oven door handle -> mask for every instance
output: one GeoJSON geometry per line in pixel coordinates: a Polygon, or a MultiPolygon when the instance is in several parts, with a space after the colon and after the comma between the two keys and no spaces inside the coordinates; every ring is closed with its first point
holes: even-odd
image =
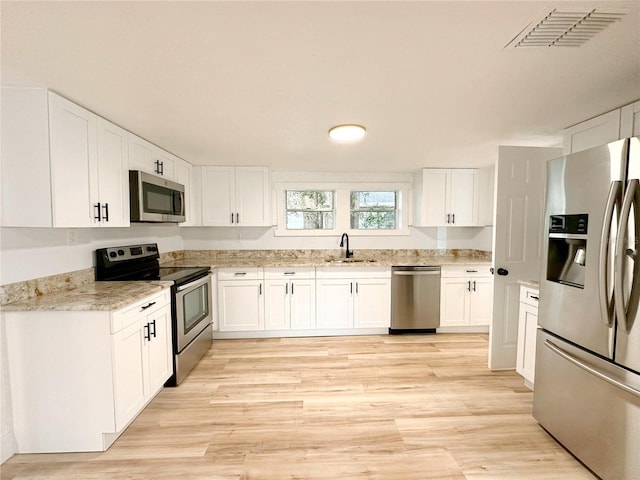
{"type": "Polygon", "coordinates": [[[177,292],[181,292],[185,290],[193,288],[205,283],[208,282],[211,276],[212,275],[208,274],[206,276],[196,280],[190,283],[177,287],[176,290],[177,292]]]}

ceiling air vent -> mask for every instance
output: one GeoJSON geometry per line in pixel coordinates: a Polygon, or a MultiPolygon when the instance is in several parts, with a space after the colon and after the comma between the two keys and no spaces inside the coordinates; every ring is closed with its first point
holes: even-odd
{"type": "Polygon", "coordinates": [[[622,13],[601,12],[595,9],[587,11],[560,11],[555,9],[549,13],[530,30],[524,30],[509,43],[516,48],[529,47],[579,47],[612,24],[621,19],[626,14],[622,13]]]}

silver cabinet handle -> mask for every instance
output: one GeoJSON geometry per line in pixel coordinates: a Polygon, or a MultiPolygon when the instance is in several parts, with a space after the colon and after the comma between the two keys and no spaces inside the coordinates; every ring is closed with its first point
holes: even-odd
{"type": "Polygon", "coordinates": [[[623,390],[635,396],[640,397],[640,390],[638,390],[614,379],[581,361],[548,340],[545,340],[545,346],[550,349],[555,353],[576,366],[609,383],[614,386],[623,390]]]}

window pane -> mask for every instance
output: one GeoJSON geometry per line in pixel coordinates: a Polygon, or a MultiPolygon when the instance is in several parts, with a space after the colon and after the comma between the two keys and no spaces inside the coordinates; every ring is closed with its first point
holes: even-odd
{"type": "Polygon", "coordinates": [[[310,191],[292,190],[286,190],[286,206],[287,210],[333,210],[333,191],[320,191],[314,190],[310,191]]]}
{"type": "Polygon", "coordinates": [[[396,212],[363,212],[351,212],[351,229],[374,229],[383,230],[396,229],[396,212]]]}
{"type": "Polygon", "coordinates": [[[351,210],[396,210],[396,191],[355,191],[351,193],[351,210]]]}
{"type": "Polygon", "coordinates": [[[334,229],[334,217],[333,212],[312,212],[290,211],[287,214],[287,223],[286,228],[290,230],[313,230],[334,229]]]}

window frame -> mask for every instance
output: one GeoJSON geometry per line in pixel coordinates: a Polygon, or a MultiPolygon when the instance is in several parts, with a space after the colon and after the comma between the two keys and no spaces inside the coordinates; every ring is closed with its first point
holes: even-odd
{"type": "Polygon", "coordinates": [[[320,237],[341,235],[344,231],[351,236],[391,236],[410,235],[409,223],[411,211],[411,182],[337,182],[333,181],[305,182],[292,182],[277,182],[273,186],[275,191],[274,236],[287,236],[320,237]],[[286,230],[286,190],[330,190],[334,192],[334,229],[328,230],[286,230]],[[351,229],[350,222],[350,199],[351,191],[396,191],[397,207],[396,229],[375,230],[351,229]]]}
{"type": "Polygon", "coordinates": [[[329,212],[333,214],[333,224],[336,225],[336,194],[335,190],[314,188],[312,189],[298,189],[288,188],[283,191],[284,199],[284,221],[283,228],[289,232],[310,231],[316,232],[323,231],[332,231],[335,229],[296,229],[288,228],[287,223],[287,217],[289,212],[307,212],[320,213],[329,212]],[[324,192],[330,192],[332,196],[332,210],[324,210],[320,209],[316,210],[292,209],[289,209],[287,203],[287,192],[301,192],[301,191],[324,192]]]}

